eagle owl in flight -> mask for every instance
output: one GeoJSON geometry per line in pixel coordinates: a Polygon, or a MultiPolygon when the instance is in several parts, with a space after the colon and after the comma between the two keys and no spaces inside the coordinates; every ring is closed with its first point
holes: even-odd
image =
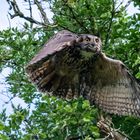
{"type": "Polygon", "coordinates": [[[44,46],[40,51],[29,63],[26,68],[26,71],[29,76],[31,80],[37,87],[41,92],[45,92],[48,94],[56,96],[67,99],[78,98],[76,97],[82,96],[86,99],[90,101],[91,104],[95,104],[101,109],[106,112],[121,115],[131,115],[135,116],[140,117],[140,85],[130,73],[123,63],[121,61],[112,59],[107,57],[101,50],[101,40],[97,36],[86,34],[75,34],[68,31],[64,30],[59,32],[50,39],[44,46]]]}

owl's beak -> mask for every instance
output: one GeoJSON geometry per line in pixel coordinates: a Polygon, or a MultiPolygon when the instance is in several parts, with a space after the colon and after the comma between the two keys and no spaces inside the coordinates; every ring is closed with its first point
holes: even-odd
{"type": "Polygon", "coordinates": [[[94,46],[88,46],[87,50],[88,48],[88,51],[95,53],[100,51],[100,47],[96,45],[94,46]]]}
{"type": "Polygon", "coordinates": [[[86,44],[82,44],[81,47],[84,51],[91,52],[95,53],[100,51],[100,48],[97,44],[93,43],[88,44],[90,43],[86,44]]]}

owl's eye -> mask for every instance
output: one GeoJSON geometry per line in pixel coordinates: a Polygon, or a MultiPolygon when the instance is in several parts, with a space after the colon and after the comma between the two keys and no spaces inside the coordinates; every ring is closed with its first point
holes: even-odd
{"type": "Polygon", "coordinates": [[[95,40],[96,43],[99,43],[99,39],[97,37],[95,40]]]}
{"type": "Polygon", "coordinates": [[[90,41],[90,38],[86,37],[88,38],[84,39],[88,42],[90,41]]]}

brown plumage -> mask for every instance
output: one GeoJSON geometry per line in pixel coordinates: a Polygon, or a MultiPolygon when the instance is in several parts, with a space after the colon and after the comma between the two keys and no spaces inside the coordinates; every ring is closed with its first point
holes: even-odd
{"type": "Polygon", "coordinates": [[[36,84],[38,89],[43,92],[45,92],[52,95],[70,99],[81,96],[89,100],[92,104],[96,104],[100,108],[108,113],[112,113],[120,115],[131,115],[140,117],[140,86],[135,79],[129,72],[125,66],[121,61],[112,59],[107,57],[101,50],[101,42],[100,38],[92,35],[86,34],[82,34],[78,35],[65,30],[64,30],[57,33],[54,37],[50,39],[40,51],[29,63],[26,68],[26,70],[32,82],[36,84]]]}

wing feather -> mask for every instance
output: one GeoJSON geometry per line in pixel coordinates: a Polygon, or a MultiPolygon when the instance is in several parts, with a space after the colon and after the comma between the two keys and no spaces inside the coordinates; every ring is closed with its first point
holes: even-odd
{"type": "Polygon", "coordinates": [[[47,57],[54,54],[55,53],[59,51],[60,51],[66,47],[71,46],[71,43],[77,39],[77,35],[71,32],[64,30],[61,31],[56,34],[49,40],[48,41],[44,46],[37,54],[29,63],[28,66],[35,65],[35,64],[40,62],[40,61],[45,59],[47,57]]]}
{"type": "Polygon", "coordinates": [[[92,78],[91,80],[93,84],[92,86],[92,90],[91,95],[89,95],[93,102],[106,112],[112,113],[120,115],[130,115],[139,116],[140,118],[140,86],[129,72],[125,66],[121,61],[111,59],[105,56],[102,52],[97,60],[93,65],[92,71],[91,72],[92,78]]]}
{"type": "Polygon", "coordinates": [[[75,83],[73,78],[75,74],[70,70],[72,69],[68,68],[68,65],[65,65],[65,61],[71,63],[72,60],[73,62],[73,59],[69,61],[69,54],[67,50],[68,49],[71,51],[69,48],[74,46],[73,44],[76,40],[78,36],[78,35],[75,34],[65,30],[63,30],[54,35],[44,46],[40,51],[29,63],[26,68],[26,71],[28,75],[31,80],[37,87],[40,91],[45,92],[49,91],[49,92],[53,91],[57,91],[53,93],[59,97],[62,91],[66,91],[68,92],[63,94],[62,95],[71,97],[70,96],[70,91],[74,84],[75,83]],[[65,83],[67,81],[68,86],[65,85],[65,83]]]}

